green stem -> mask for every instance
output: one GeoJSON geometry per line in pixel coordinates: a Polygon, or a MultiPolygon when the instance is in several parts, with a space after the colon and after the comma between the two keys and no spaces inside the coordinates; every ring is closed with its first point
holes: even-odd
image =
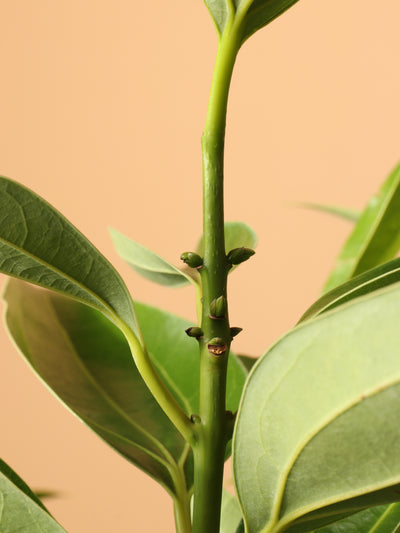
{"type": "Polygon", "coordinates": [[[200,391],[199,420],[196,426],[197,439],[193,447],[195,467],[193,533],[219,533],[220,512],[222,492],[223,471],[227,436],[227,419],[225,401],[227,365],[231,339],[227,307],[227,276],[229,268],[225,252],[224,233],[223,174],[225,127],[229,88],[236,56],[240,45],[237,28],[233,28],[233,16],[220,39],[212,83],[205,129],[202,139],[203,169],[203,216],[204,262],[200,271],[203,288],[202,328],[204,335],[201,343],[200,366],[200,391]],[[225,300],[225,309],[221,316],[215,317],[212,303],[221,297],[225,300]],[[213,349],[212,339],[218,339],[218,350],[213,349]]]}

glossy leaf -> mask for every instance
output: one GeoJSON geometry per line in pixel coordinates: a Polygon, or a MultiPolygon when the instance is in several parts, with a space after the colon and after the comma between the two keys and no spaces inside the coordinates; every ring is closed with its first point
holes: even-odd
{"type": "MultiPolygon", "coordinates": [[[[180,463],[184,465],[189,487],[192,482],[192,458],[184,440],[153,398],[136,369],[127,342],[118,328],[99,312],[74,300],[15,281],[11,279],[4,294],[7,304],[6,320],[11,335],[32,368],[66,405],[110,445],[157,480],[171,493],[175,493],[177,480],[182,479],[180,463]]],[[[183,319],[144,305],[137,305],[138,314],[149,353],[155,365],[177,400],[189,415],[198,410],[198,344],[183,333],[189,324],[183,319]]],[[[232,411],[237,408],[246,373],[241,364],[233,357],[230,365],[228,389],[228,402],[232,411]]]]}
{"type": "Polygon", "coordinates": [[[243,42],[252,34],[272,21],[297,2],[299,0],[205,0],[205,3],[213,19],[219,34],[222,34],[227,24],[231,17],[239,18],[242,23],[242,30],[241,41],[243,42]]]}
{"type": "Polygon", "coordinates": [[[344,246],[338,258],[333,271],[326,284],[324,290],[327,291],[347,281],[353,277],[379,265],[395,257],[400,247],[400,164],[393,171],[383,185],[377,195],[373,196],[368,205],[361,215],[353,231],[344,246]]]}
{"type": "MultiPolygon", "coordinates": [[[[225,249],[227,253],[231,250],[242,247],[247,248],[255,248],[257,244],[258,240],[257,236],[253,229],[248,225],[242,222],[225,222],[224,226],[225,236],[225,249]]],[[[204,253],[202,237],[196,248],[197,253],[202,256],[204,253]]]]}
{"type": "Polygon", "coordinates": [[[85,303],[99,310],[112,319],[116,316],[127,324],[140,340],[138,328],[131,298],[127,289],[119,275],[112,266],[88,240],[57,211],[34,193],[21,185],[6,178],[0,176],[0,272],[58,292],[85,303]]]}
{"type": "Polygon", "coordinates": [[[325,213],[330,214],[348,221],[353,222],[357,222],[361,214],[357,211],[352,209],[335,206],[318,204],[314,203],[303,203],[299,205],[304,208],[325,213]]]}
{"type": "Polygon", "coordinates": [[[222,495],[221,514],[220,529],[220,533],[236,533],[242,519],[242,515],[240,509],[239,504],[237,500],[231,493],[224,489],[222,495]]]}
{"type": "Polygon", "coordinates": [[[17,531],[20,533],[65,533],[65,531],[50,515],[43,505],[20,477],[5,463],[0,458],[0,529],[1,533],[14,533],[17,531]]]}
{"type": "Polygon", "coordinates": [[[396,284],[350,302],[296,328],[273,346],[256,364],[245,386],[234,435],[234,473],[237,490],[247,525],[247,533],[291,531],[298,533],[313,530],[370,506],[400,500],[400,453],[393,453],[400,441],[400,425],[396,422],[400,416],[400,331],[397,323],[400,312],[400,285],[396,284]]]}
{"type": "Polygon", "coordinates": [[[161,285],[175,287],[183,286],[189,283],[194,283],[194,279],[150,250],[132,240],[114,229],[110,229],[110,233],[116,250],[121,257],[141,276],[161,285]]]}
{"type": "Polygon", "coordinates": [[[340,521],[317,530],[320,533],[397,533],[400,529],[400,503],[394,503],[387,505],[373,507],[350,516],[340,521]]]}
{"type": "Polygon", "coordinates": [[[320,298],[304,313],[299,322],[306,320],[325,312],[356,298],[363,296],[400,281],[400,259],[397,258],[362,274],[326,293],[320,298]]]}

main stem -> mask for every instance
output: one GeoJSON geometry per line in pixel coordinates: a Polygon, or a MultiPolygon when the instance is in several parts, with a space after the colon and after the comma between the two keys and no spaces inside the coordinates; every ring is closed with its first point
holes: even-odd
{"type": "Polygon", "coordinates": [[[220,514],[225,450],[228,437],[228,418],[225,404],[227,365],[231,338],[227,307],[227,276],[229,267],[226,255],[224,239],[224,220],[223,177],[225,128],[228,97],[230,82],[239,44],[231,25],[227,25],[221,38],[219,44],[211,90],[205,128],[202,139],[203,173],[203,232],[204,252],[203,265],[200,271],[203,285],[202,332],[200,362],[200,394],[199,417],[197,421],[197,439],[193,448],[195,465],[193,533],[219,533],[220,514]],[[215,306],[216,299],[224,310],[216,313],[215,306]]]}

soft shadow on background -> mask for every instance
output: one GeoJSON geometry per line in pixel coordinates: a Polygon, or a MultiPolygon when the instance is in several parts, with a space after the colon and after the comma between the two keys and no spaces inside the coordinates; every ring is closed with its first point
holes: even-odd
{"type": "MultiPolygon", "coordinates": [[[[131,0],[18,0],[0,5],[0,61],[2,76],[0,92],[0,174],[13,178],[38,192],[70,219],[117,267],[137,300],[143,300],[194,320],[195,311],[191,289],[161,289],[137,277],[113,251],[106,227],[113,226],[178,265],[180,252],[192,249],[201,231],[201,169],[200,142],[216,46],[216,37],[212,22],[201,0],[177,0],[146,2],[131,0]]],[[[308,305],[316,298],[343,239],[351,229],[349,223],[295,207],[302,201],[325,203],[361,208],[400,157],[398,96],[400,92],[398,24],[400,9],[399,0],[386,0],[380,12],[373,0],[301,0],[284,15],[249,40],[240,53],[234,76],[229,109],[226,157],[226,219],[247,221],[258,232],[260,241],[256,256],[230,277],[230,313],[232,325],[245,328],[235,342],[235,351],[259,356],[275,339],[293,325],[308,305]]],[[[174,532],[172,510],[168,497],[158,485],[113,452],[56,401],[22,361],[1,328],[0,389],[0,454],[33,488],[56,490],[60,496],[46,503],[69,533],[174,532]]]]}

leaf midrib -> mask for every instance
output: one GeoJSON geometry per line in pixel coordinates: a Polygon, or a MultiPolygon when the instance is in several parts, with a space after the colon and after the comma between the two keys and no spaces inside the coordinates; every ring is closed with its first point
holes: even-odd
{"type": "MultiPolygon", "coordinates": [[[[91,289],[65,272],[45,261],[41,258],[1,237],[0,238],[0,243],[3,243],[11,249],[17,251],[22,255],[26,256],[38,263],[38,267],[43,267],[55,273],[91,296],[101,304],[97,306],[94,303],[74,295],[42,283],[30,281],[30,280],[21,276],[11,275],[14,277],[21,280],[53,291],[73,299],[100,311],[114,322],[114,318],[117,313],[110,305],[91,289]]],[[[10,276],[11,274],[0,268],[5,274],[10,276]]],[[[119,285],[123,288],[123,285],[119,285]]]]}
{"type": "Polygon", "coordinates": [[[160,451],[164,455],[166,459],[175,463],[176,462],[172,455],[166,447],[141,426],[131,419],[127,412],[112,398],[96,380],[91,373],[80,357],[78,352],[75,348],[75,346],[66,329],[63,325],[58,315],[54,304],[50,300],[50,304],[53,309],[56,318],[63,336],[66,341],[67,345],[69,344],[74,357],[83,371],[84,374],[104,398],[109,405],[118,412],[123,419],[124,419],[135,429],[150,440],[160,451]]]}

